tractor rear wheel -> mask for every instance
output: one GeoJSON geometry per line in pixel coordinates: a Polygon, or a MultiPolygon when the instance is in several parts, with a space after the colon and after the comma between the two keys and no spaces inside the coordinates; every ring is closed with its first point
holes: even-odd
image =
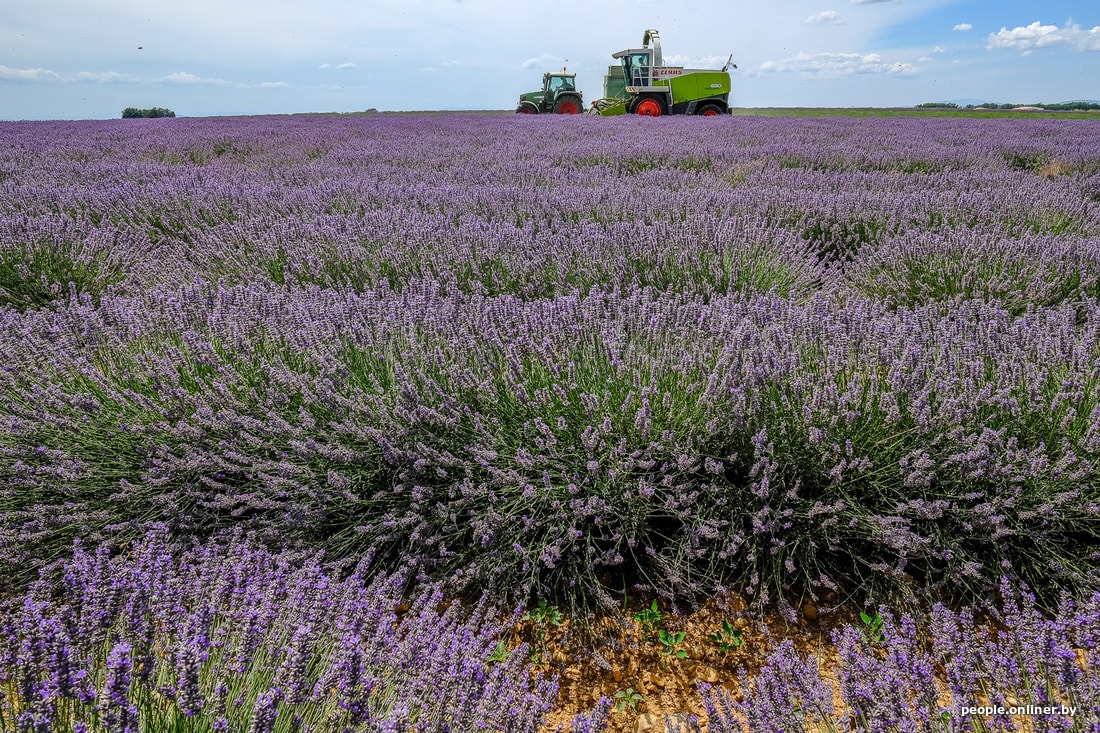
{"type": "Polygon", "coordinates": [[[699,116],[718,116],[722,114],[722,110],[717,104],[709,103],[701,106],[695,113],[699,116]]]}
{"type": "Polygon", "coordinates": [[[635,106],[634,110],[636,114],[644,116],[657,117],[661,116],[664,112],[661,102],[657,99],[650,97],[639,100],[635,106]]]}
{"type": "Polygon", "coordinates": [[[582,112],[582,106],[580,102],[576,97],[569,96],[558,99],[554,106],[553,112],[556,114],[578,114],[582,112]]]}

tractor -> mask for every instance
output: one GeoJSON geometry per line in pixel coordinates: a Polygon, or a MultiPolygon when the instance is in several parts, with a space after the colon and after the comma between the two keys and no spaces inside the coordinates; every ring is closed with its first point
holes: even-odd
{"type": "Polygon", "coordinates": [[[543,90],[521,94],[516,112],[527,114],[551,113],[558,114],[578,114],[584,111],[582,94],[576,87],[575,74],[563,72],[550,72],[543,74],[543,90]]]}
{"type": "Polygon", "coordinates": [[[732,56],[721,70],[688,69],[664,65],[658,31],[650,28],[644,32],[642,49],[626,49],[611,55],[621,61],[623,90],[614,96],[605,88],[606,97],[593,103],[592,112],[602,115],[636,114],[654,117],[671,114],[713,116],[730,113],[729,100],[731,81],[728,71],[732,56]]]}

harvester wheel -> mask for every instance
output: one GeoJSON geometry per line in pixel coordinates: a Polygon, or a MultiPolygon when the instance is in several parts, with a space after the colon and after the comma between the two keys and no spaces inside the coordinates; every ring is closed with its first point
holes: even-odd
{"type": "Polygon", "coordinates": [[[582,104],[574,97],[570,96],[559,99],[555,104],[553,111],[556,114],[578,114],[582,112],[582,104]]]}
{"type": "Polygon", "coordinates": [[[534,105],[530,104],[522,104],[516,108],[516,113],[521,114],[538,114],[538,109],[534,105]]]}
{"type": "Polygon", "coordinates": [[[652,98],[644,98],[637,102],[634,110],[636,114],[644,116],[657,117],[663,115],[663,108],[659,100],[652,98]]]}
{"type": "Polygon", "coordinates": [[[718,116],[722,114],[721,108],[715,104],[712,103],[703,105],[697,110],[696,114],[700,116],[718,116]]]}

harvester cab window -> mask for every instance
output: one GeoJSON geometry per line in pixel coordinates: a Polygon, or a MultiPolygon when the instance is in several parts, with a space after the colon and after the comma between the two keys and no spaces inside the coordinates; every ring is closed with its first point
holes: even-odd
{"type": "Polygon", "coordinates": [[[628,81],[629,85],[636,86],[648,86],[650,57],[648,53],[638,53],[629,55],[623,57],[623,62],[625,77],[628,81]]]}

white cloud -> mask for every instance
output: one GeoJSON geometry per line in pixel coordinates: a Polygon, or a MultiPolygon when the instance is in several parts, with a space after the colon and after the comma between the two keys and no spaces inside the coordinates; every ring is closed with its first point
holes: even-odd
{"type": "Polygon", "coordinates": [[[793,57],[777,61],[769,60],[758,66],[761,72],[779,72],[796,73],[803,77],[816,78],[836,78],[848,76],[868,74],[897,75],[911,75],[919,72],[920,68],[910,63],[884,61],[879,54],[837,53],[820,53],[814,54],[800,53],[793,57]]]}
{"type": "MultiPolygon", "coordinates": [[[[418,68],[418,72],[427,73],[435,73],[443,69],[455,68],[463,65],[462,62],[451,60],[449,61],[444,61],[432,66],[418,68]]],[[[535,68],[533,67],[524,67],[527,68],[535,68]]]]}
{"type": "Polygon", "coordinates": [[[839,13],[831,10],[827,10],[808,17],[802,23],[812,25],[839,24],[843,23],[839,13]]]}
{"type": "Polygon", "coordinates": [[[103,84],[120,83],[132,83],[140,81],[137,77],[116,72],[79,72],[76,76],[77,82],[99,83],[103,84]]]}
{"type": "Polygon", "coordinates": [[[566,59],[549,53],[545,53],[538,57],[525,60],[520,66],[524,69],[549,70],[556,70],[566,65],[566,59]]]}
{"type": "Polygon", "coordinates": [[[289,87],[289,83],[282,81],[278,81],[274,82],[264,82],[260,84],[260,88],[285,88],[289,87]]]}
{"type": "Polygon", "coordinates": [[[357,64],[353,62],[343,62],[336,67],[339,69],[354,69],[359,68],[357,64]]]}
{"type": "Polygon", "coordinates": [[[1010,49],[1022,51],[1026,54],[1036,49],[1060,46],[1068,46],[1078,51],[1100,51],[1100,25],[1086,31],[1076,24],[1068,24],[1062,27],[1051,25],[1043,25],[1038,20],[1027,26],[1021,26],[1011,29],[1004,28],[988,37],[988,49],[1010,49]]]}
{"type": "Polygon", "coordinates": [[[17,69],[0,65],[0,81],[35,82],[59,80],[60,76],[56,72],[46,69],[39,68],[25,69],[17,69]]]}
{"type": "Polygon", "coordinates": [[[973,26],[969,23],[959,23],[953,27],[953,31],[963,31],[963,32],[972,30],[973,26]]]}
{"type": "Polygon", "coordinates": [[[168,84],[189,86],[198,85],[228,85],[231,83],[222,79],[210,78],[202,78],[188,72],[175,72],[159,79],[157,81],[168,84]]]}
{"type": "Polygon", "coordinates": [[[663,61],[666,66],[681,66],[686,68],[705,69],[720,69],[726,62],[729,56],[723,56],[711,55],[699,57],[680,54],[674,54],[670,55],[663,55],[663,61]]]}

